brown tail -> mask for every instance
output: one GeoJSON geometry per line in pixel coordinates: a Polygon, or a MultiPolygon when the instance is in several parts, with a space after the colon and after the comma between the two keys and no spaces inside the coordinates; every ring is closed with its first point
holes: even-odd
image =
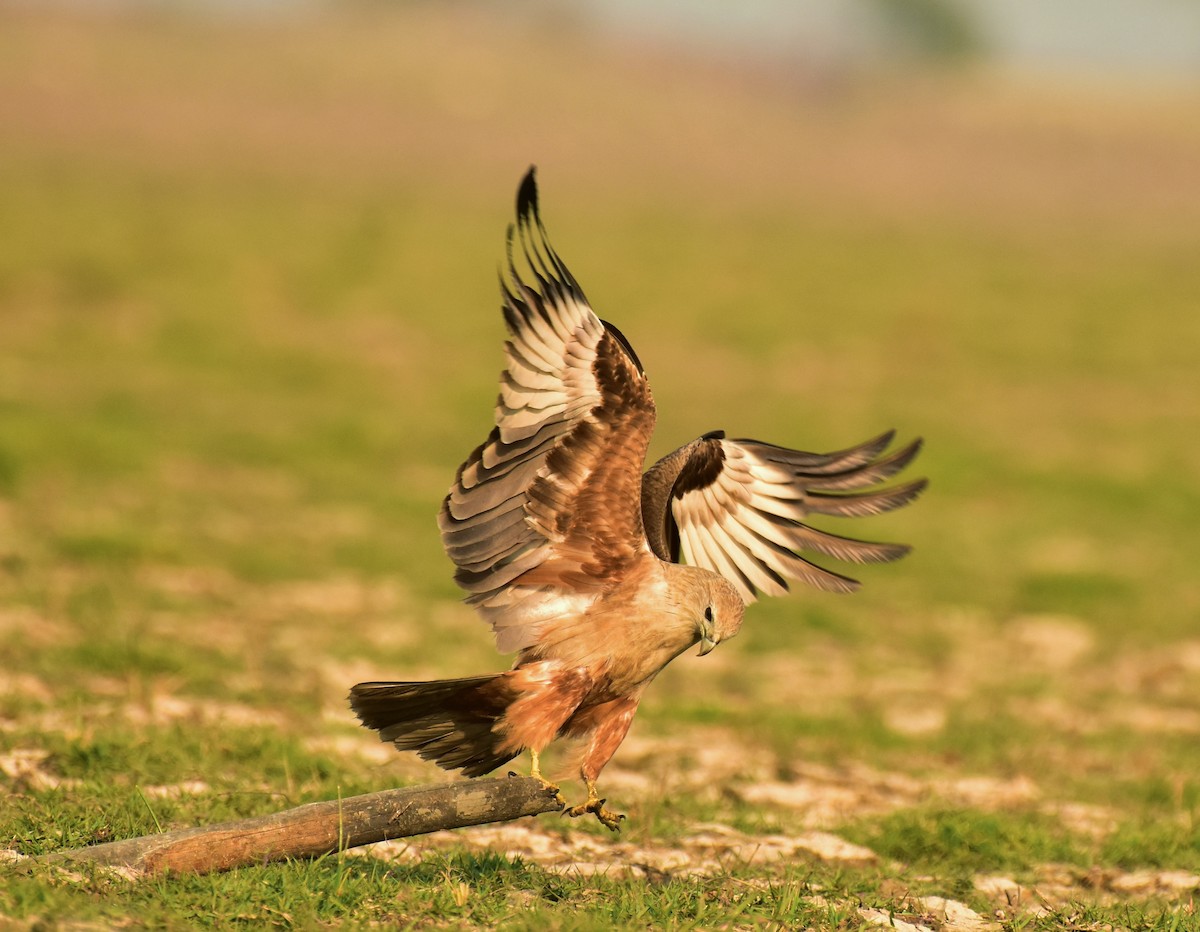
{"type": "Polygon", "coordinates": [[[426,682],[378,682],[360,683],[352,688],[349,698],[352,709],[365,726],[379,731],[382,740],[393,742],[399,750],[414,750],[424,759],[433,761],[446,770],[460,770],[469,778],[486,774],[518,755],[523,748],[501,748],[504,736],[494,731],[494,726],[517,695],[506,685],[504,673],[484,676],[426,682]]]}

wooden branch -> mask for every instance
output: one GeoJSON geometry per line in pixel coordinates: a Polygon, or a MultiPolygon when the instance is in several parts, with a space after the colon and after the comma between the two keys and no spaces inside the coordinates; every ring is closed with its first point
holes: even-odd
{"type": "Polygon", "coordinates": [[[57,862],[87,862],[152,874],[165,871],[205,873],[287,859],[311,858],[386,840],[472,825],[504,821],[562,809],[562,805],[539,780],[531,777],[509,777],[389,790],[343,799],[309,804],[271,815],[158,834],[58,852],[44,859],[57,862]]]}

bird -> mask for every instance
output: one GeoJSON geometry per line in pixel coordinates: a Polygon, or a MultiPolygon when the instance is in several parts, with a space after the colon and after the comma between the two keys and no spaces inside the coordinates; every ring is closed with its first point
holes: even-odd
{"type": "Polygon", "coordinates": [[[596,780],[626,736],[647,687],[672,660],[697,645],[700,657],[739,633],[746,607],[760,595],[783,595],[793,579],[832,592],[851,592],[859,582],[809,560],[812,554],[852,563],[888,562],[903,557],[911,547],[842,537],[807,524],[810,516],[858,517],[884,513],[908,504],[926,488],[926,479],[886,484],[919,454],[921,438],[891,452],[894,430],[834,453],[809,453],[710,430],[643,470],[657,412],[646,373],[630,342],[616,326],[598,317],[577,281],[550,243],[540,213],[535,167],[530,167],[517,189],[516,216],[506,235],[507,262],[500,275],[503,316],[509,334],[492,430],[460,467],[438,515],[441,538],[467,600],[491,626],[499,653],[515,653],[514,665],[504,672],[425,682],[364,682],[351,688],[350,704],[361,723],[395,746],[469,777],[483,776],[529,749],[532,775],[549,788],[570,817],[592,814],[614,832],[626,816],[608,809],[596,780]],[[557,738],[577,739],[585,801],[568,809],[556,785],[541,773],[540,754],[557,738]]]}

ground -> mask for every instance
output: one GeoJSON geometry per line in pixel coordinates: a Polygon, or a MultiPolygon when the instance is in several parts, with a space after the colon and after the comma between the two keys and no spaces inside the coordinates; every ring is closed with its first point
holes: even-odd
{"type": "Polygon", "coordinates": [[[214,924],[701,928],[1190,929],[1200,876],[1200,610],[1195,373],[1200,367],[1200,191],[1195,89],[1052,85],[983,72],[877,75],[735,65],[582,37],[562,23],[501,22],[481,10],[416,7],[391,14],[365,6],[333,19],[213,19],[0,10],[0,850],[0,928],[185,927],[214,924]],[[891,428],[926,438],[927,496],[904,512],[830,529],[916,545],[905,562],[862,569],[863,591],[847,598],[805,591],[750,607],[742,634],[705,658],[681,657],[654,685],[600,788],[629,817],[620,835],[555,816],[384,845],[359,854],[203,877],[139,879],[62,872],[31,859],[63,848],[283,809],[304,802],[448,778],[355,726],[344,697],[359,680],[465,675],[503,668],[484,626],[460,600],[436,534],[435,513],[460,460],[486,433],[501,357],[496,271],[518,178],[536,160],[550,234],[602,315],[620,325],[646,364],[661,412],[655,454],[711,429],[827,451],[891,428]]]}

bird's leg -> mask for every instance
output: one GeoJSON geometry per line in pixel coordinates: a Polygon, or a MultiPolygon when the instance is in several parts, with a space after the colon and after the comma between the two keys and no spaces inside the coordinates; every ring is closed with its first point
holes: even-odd
{"type": "Polygon", "coordinates": [[[605,807],[606,799],[599,798],[595,780],[587,780],[587,798],[584,803],[569,809],[565,810],[564,814],[574,818],[590,813],[594,814],[601,823],[612,831],[619,832],[620,828],[620,822],[626,819],[626,814],[613,812],[605,807]]]}
{"type": "Polygon", "coordinates": [[[574,720],[575,736],[590,736],[581,760],[580,775],[587,788],[587,797],[583,804],[564,811],[574,818],[591,812],[606,827],[615,832],[619,831],[620,824],[627,816],[604,808],[606,800],[600,798],[596,788],[598,776],[626,735],[640,699],[641,690],[592,707],[574,720]]]}
{"type": "Polygon", "coordinates": [[[565,797],[562,794],[558,785],[547,779],[541,774],[540,767],[540,753],[536,750],[530,747],[531,761],[531,765],[530,776],[541,782],[547,793],[553,797],[560,805],[565,807],[566,803],[565,797]]]}

